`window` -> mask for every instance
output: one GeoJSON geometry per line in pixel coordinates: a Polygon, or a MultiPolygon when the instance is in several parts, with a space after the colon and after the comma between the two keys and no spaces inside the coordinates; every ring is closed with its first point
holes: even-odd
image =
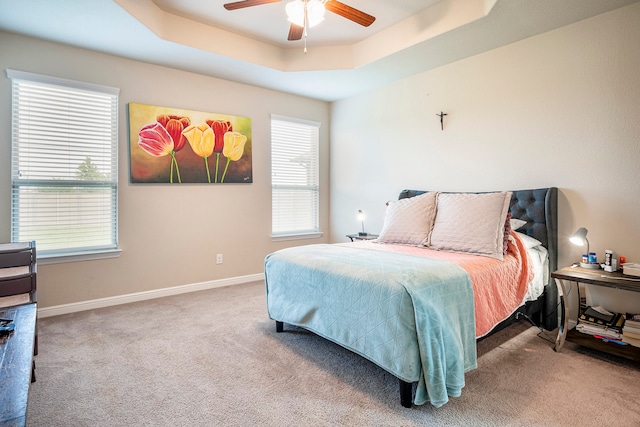
{"type": "Polygon", "coordinates": [[[36,241],[39,256],[52,257],[117,252],[117,121],[118,89],[94,85],[12,70],[6,70],[12,82],[11,241],[36,241]]]}
{"type": "Polygon", "coordinates": [[[319,146],[319,123],[273,115],[271,121],[272,212],[272,234],[273,238],[284,237],[305,237],[320,235],[319,226],[319,179],[318,168],[319,146]]]}

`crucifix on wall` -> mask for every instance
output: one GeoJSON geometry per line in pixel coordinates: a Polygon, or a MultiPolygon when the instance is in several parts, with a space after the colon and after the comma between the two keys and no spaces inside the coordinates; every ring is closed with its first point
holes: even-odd
{"type": "Polygon", "coordinates": [[[448,115],[447,114],[442,112],[442,110],[439,114],[435,114],[440,117],[441,129],[442,131],[443,129],[443,120],[444,116],[448,115]]]}

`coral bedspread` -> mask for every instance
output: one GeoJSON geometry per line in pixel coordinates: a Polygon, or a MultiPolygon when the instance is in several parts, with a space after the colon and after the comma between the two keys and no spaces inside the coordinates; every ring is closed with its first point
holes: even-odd
{"type": "Polygon", "coordinates": [[[413,246],[377,244],[370,241],[361,241],[343,244],[356,247],[380,250],[448,261],[455,263],[467,271],[471,279],[473,287],[476,328],[476,337],[480,338],[490,332],[493,327],[511,315],[523,302],[529,283],[533,278],[533,272],[529,265],[529,260],[525,246],[516,233],[512,231],[508,246],[508,251],[503,262],[490,258],[467,254],[433,250],[426,248],[413,246]]]}

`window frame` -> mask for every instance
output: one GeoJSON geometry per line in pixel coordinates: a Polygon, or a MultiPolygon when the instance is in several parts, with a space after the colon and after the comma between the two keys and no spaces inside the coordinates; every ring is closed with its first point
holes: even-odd
{"type": "Polygon", "coordinates": [[[320,226],[320,135],[321,123],[314,121],[274,114],[272,114],[270,122],[271,126],[270,140],[271,144],[271,185],[272,195],[271,199],[272,205],[271,237],[273,241],[291,240],[302,239],[315,238],[323,236],[320,226]],[[274,121],[289,123],[292,126],[305,126],[309,128],[315,128],[316,132],[307,143],[313,145],[314,155],[315,170],[313,173],[316,181],[303,186],[288,184],[289,185],[274,184],[274,121]],[[275,197],[278,189],[283,189],[297,191],[297,190],[309,192],[310,190],[313,197],[312,203],[316,206],[310,210],[315,210],[315,218],[308,218],[311,224],[315,223],[311,228],[299,229],[291,229],[284,231],[274,232],[275,211],[275,197]]]}
{"type": "MultiPolygon", "coordinates": [[[[118,141],[119,89],[110,87],[9,69],[5,69],[6,75],[12,82],[11,151],[11,203],[10,224],[12,241],[23,240],[38,240],[36,234],[21,238],[19,234],[21,208],[16,205],[22,188],[33,187],[46,187],[61,188],[70,187],[83,189],[100,188],[109,190],[111,204],[107,214],[111,230],[108,244],[89,246],[61,247],[38,250],[38,263],[44,264],[119,257],[121,251],[118,240],[118,141]],[[19,84],[38,85],[45,89],[48,86],[52,87],[52,92],[57,89],[72,91],[90,92],[101,97],[111,98],[110,114],[111,118],[107,140],[109,144],[107,169],[110,179],[97,180],[44,178],[36,176],[25,178],[20,177],[17,148],[20,143],[18,132],[18,112],[16,108],[19,84]]],[[[75,153],[84,155],[84,151],[76,149],[75,153]]],[[[71,144],[71,141],[62,139],[62,144],[67,143],[71,144]]],[[[31,142],[26,142],[27,148],[31,142]]],[[[71,173],[71,168],[65,172],[71,173]]],[[[88,153],[87,158],[92,158],[88,153]]]]}

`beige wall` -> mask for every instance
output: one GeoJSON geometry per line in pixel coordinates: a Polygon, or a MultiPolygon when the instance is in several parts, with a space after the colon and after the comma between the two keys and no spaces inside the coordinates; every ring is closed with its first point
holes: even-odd
{"type": "Polygon", "coordinates": [[[122,255],[115,259],[88,261],[39,266],[39,304],[41,308],[161,289],[262,273],[264,256],[277,249],[296,244],[328,241],[328,139],[330,107],[328,103],[79,49],[0,32],[0,101],[0,201],[0,241],[10,240],[10,81],[3,72],[8,68],[120,88],[119,119],[119,236],[122,255]],[[205,185],[133,185],[129,182],[127,105],[133,102],[250,117],[252,121],[253,147],[253,184],[205,185]],[[321,122],[321,227],[325,233],[324,238],[275,243],[271,241],[270,134],[269,120],[272,113],[321,122]],[[218,252],[224,255],[224,264],[215,265],[215,256],[218,252]]]}
{"type": "MultiPolygon", "coordinates": [[[[381,229],[385,202],[404,188],[451,190],[492,190],[558,186],[560,190],[560,265],[566,265],[579,258],[581,250],[567,243],[567,238],[578,226],[587,226],[592,247],[601,255],[608,248],[640,262],[640,171],[640,49],[640,4],[628,7],[408,78],[371,92],[331,104],[45,42],[0,32],[0,69],[10,68],[120,87],[120,242],[124,253],[117,259],[40,266],[40,307],[45,307],[261,273],[264,254],[292,244],[345,241],[344,235],[360,228],[355,216],[358,208],[367,212],[366,228],[373,233],[381,229]],[[254,184],[221,186],[135,186],[128,183],[128,145],[126,107],[129,101],[252,117],[254,184]],[[322,239],[275,243],[270,240],[269,116],[273,112],[322,122],[321,135],[322,178],[321,225],[327,235],[322,239]],[[224,265],[214,265],[215,253],[224,253],[224,265]],[[444,132],[436,113],[446,112],[444,132]]],[[[4,165],[0,171],[0,241],[9,240],[10,81],[4,77],[0,79],[0,156],[4,165]]],[[[638,299],[628,298],[626,303],[637,309],[638,299]]],[[[618,293],[609,297],[624,306],[618,293]]]]}
{"type": "MultiPolygon", "coordinates": [[[[625,255],[629,261],[640,261],[640,27],[640,3],[624,8],[396,82],[380,89],[332,104],[331,121],[331,219],[333,240],[344,240],[344,234],[358,230],[355,212],[361,208],[368,214],[367,227],[370,232],[380,232],[384,213],[384,202],[395,197],[403,188],[474,191],[533,188],[559,186],[559,237],[560,265],[565,266],[580,258],[581,249],[568,243],[568,238],[580,225],[588,228],[591,247],[602,258],[606,248],[625,255]],[[446,112],[444,132],[436,114],[446,112]]],[[[615,309],[614,305],[624,305],[619,309],[638,310],[640,301],[614,292],[615,304],[603,303],[615,309]]]]}

